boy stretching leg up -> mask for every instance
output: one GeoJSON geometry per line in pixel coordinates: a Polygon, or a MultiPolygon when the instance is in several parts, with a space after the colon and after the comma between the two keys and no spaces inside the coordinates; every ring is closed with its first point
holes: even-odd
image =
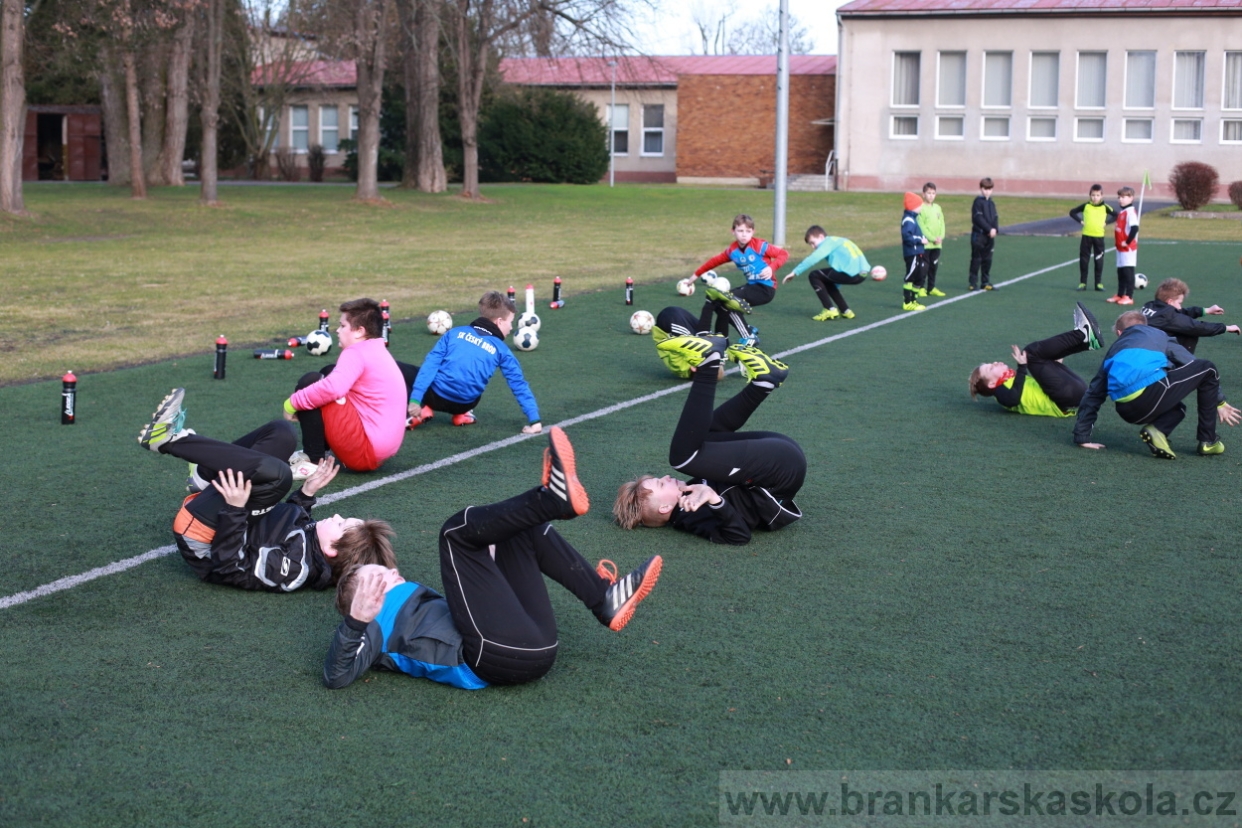
{"type": "Polygon", "coordinates": [[[621,485],[612,511],[622,528],[672,526],[719,543],[746,545],[757,527],[775,531],[802,517],[794,498],[805,479],[806,459],[798,443],[784,435],[766,431],[738,432],[768,395],[786,379],[789,367],[750,346],[728,346],[728,357],[739,362],[749,381],[739,394],[714,409],[719,364],[725,359],[727,340],[719,336],[678,336],[660,343],[656,348],[679,351],[694,368],[692,385],[670,445],[669,462],[678,471],[692,476],[690,483],[668,476],[656,478],[647,474],[621,485]]]}
{"type": "Polygon", "coordinates": [[[344,619],[335,633],[324,667],[323,681],[331,690],[347,686],[373,666],[472,690],[495,684],[519,684],[539,679],[552,668],[558,649],[556,621],[544,581],[545,575],[572,592],[604,626],[621,631],[658,580],[663,559],[656,555],[620,580],[611,561],[603,560],[594,569],[548,522],[571,519],[588,511],[589,499],[576,474],[573,448],[561,428],[552,427],[543,464],[542,485],[510,499],[489,505],[469,507],[445,521],[438,538],[444,596],[423,585],[405,581],[394,567],[359,566],[344,574],[337,591],[337,607],[344,619]]]}

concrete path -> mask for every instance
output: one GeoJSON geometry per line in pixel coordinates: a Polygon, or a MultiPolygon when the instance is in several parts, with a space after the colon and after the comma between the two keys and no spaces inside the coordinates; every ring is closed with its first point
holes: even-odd
{"type": "MultiPolygon", "coordinates": [[[[1069,217],[1067,207],[1067,214],[1060,217],[1000,227],[999,235],[1024,236],[1068,236],[1078,234],[1082,226],[1069,217]]],[[[1177,202],[1168,200],[1145,199],[1143,207],[1144,213],[1173,206],[1177,202]]],[[[1117,209],[1118,205],[1114,202],[1105,202],[1117,209]]]]}

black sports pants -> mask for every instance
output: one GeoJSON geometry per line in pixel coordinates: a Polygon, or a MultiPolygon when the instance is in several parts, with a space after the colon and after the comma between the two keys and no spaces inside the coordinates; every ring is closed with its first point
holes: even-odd
{"type": "MultiPolygon", "coordinates": [[[[291,489],[293,481],[288,458],[296,450],[297,436],[293,426],[284,420],[274,420],[243,436],[232,444],[193,434],[160,446],[160,452],[197,464],[199,476],[210,483],[221,471],[229,468],[251,482],[251,494],[245,508],[253,512],[265,511],[280,502],[291,489]]],[[[189,504],[191,512],[209,526],[216,526],[216,514],[225,504],[223,497],[214,487],[210,486],[189,504]]]]}
{"type": "MultiPolygon", "coordinates": [[[[709,300],[705,303],[700,317],[698,330],[703,331],[713,330],[718,334],[727,336],[731,322],[741,337],[749,334],[749,326],[745,323],[743,314],[719,307],[716,302],[709,300]],[[713,313],[715,317],[714,328],[712,322],[713,313]]],[[[731,292],[734,296],[746,300],[753,308],[770,303],[775,295],[776,289],[770,286],[752,283],[747,283],[738,287],[731,288],[731,292]]]]}
{"type": "Polygon", "coordinates": [[[1103,276],[1104,238],[1082,235],[1080,242],[1079,260],[1080,274],[1080,284],[1087,284],[1089,260],[1094,259],[1094,269],[1095,283],[1098,285],[1103,283],[1103,276]]]}
{"type": "MultiPolygon", "coordinates": [[[[319,463],[330,447],[327,443],[322,413],[319,409],[297,411],[297,417],[301,428],[303,449],[312,463],[319,463]]],[[[335,362],[324,366],[317,372],[308,372],[299,379],[295,390],[301,390],[317,382],[330,374],[335,367],[335,362]]],[[[405,384],[407,400],[411,392],[419,369],[419,367],[397,361],[397,365],[401,371],[405,384]]]]}
{"type": "Polygon", "coordinates": [[[1134,297],[1136,268],[1132,266],[1117,266],[1118,284],[1118,291],[1117,295],[1121,296],[1134,297]]]}
{"type": "Polygon", "coordinates": [[[670,306],[663,309],[656,318],[656,327],[671,337],[697,333],[701,330],[706,330],[698,327],[699,322],[689,311],[677,306],[670,306]]]}
{"type": "Polygon", "coordinates": [[[942,250],[941,248],[925,248],[926,266],[926,281],[925,286],[929,291],[935,288],[939,262],[942,250]]]}
{"type": "Polygon", "coordinates": [[[603,608],[608,583],[547,521],[563,516],[564,503],[550,493],[538,487],[510,499],[490,505],[468,507],[445,522],[440,530],[439,546],[443,589],[455,624],[463,639],[463,655],[472,672],[489,683],[514,684],[532,681],[546,674],[555,660],[558,644],[556,623],[543,575],[547,575],[575,595],[586,607],[596,613],[603,608]]]}
{"type": "Polygon", "coordinates": [[[832,268],[826,268],[809,272],[808,279],[812,287],[824,308],[829,309],[836,306],[839,311],[846,312],[849,308],[837,286],[842,285],[856,285],[862,283],[866,278],[861,275],[850,276],[832,268]]]}
{"type": "Polygon", "coordinates": [[[1150,424],[1167,436],[1179,425],[1186,413],[1186,405],[1180,401],[1192,392],[1196,392],[1198,412],[1197,441],[1213,444],[1216,440],[1217,405],[1222,401],[1218,371],[1212,361],[1197,359],[1189,363],[1167,371],[1165,378],[1146,387],[1138,397],[1130,401],[1116,403],[1117,413],[1125,420],[1133,424],[1150,424]]]}
{"type": "Polygon", "coordinates": [[[1031,343],[1025,347],[1028,372],[1052,401],[1064,411],[1078,407],[1087,388],[1086,382],[1072,370],[1057,361],[1067,356],[1089,350],[1081,331],[1073,330],[1042,340],[1031,343]]]}
{"type": "Polygon", "coordinates": [[[778,499],[793,499],[805,480],[806,460],[800,447],[793,439],[779,433],[762,431],[738,432],[767,396],[768,391],[749,383],[735,396],[713,410],[718,371],[700,370],[694,373],[691,388],[670,444],[669,463],[682,473],[720,483],[752,484],[766,488],[778,499]]]}
{"type": "Polygon", "coordinates": [[[971,240],[971,259],[969,267],[969,283],[972,288],[980,288],[990,284],[990,273],[995,243],[995,238],[985,234],[972,233],[971,240]]]}

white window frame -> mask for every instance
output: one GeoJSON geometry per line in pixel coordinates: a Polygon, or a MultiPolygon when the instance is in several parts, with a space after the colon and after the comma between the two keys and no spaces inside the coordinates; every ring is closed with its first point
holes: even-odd
{"type": "Polygon", "coordinates": [[[1141,117],[1131,118],[1127,117],[1122,120],[1121,142],[1125,143],[1136,144],[1145,144],[1154,142],[1155,131],[1154,118],[1150,117],[1141,117]],[[1139,122],[1137,121],[1147,122],[1151,127],[1150,131],[1151,137],[1143,139],[1141,138],[1131,138],[1127,137],[1127,124],[1131,122],[1139,122]]]}
{"type": "Polygon", "coordinates": [[[936,115],[936,129],[935,140],[956,141],[964,141],[965,137],[965,118],[964,114],[956,114],[936,115]],[[954,135],[946,135],[941,133],[940,125],[943,120],[957,120],[961,125],[961,133],[954,135]]]}
{"type": "Polygon", "coordinates": [[[920,136],[920,117],[916,114],[904,113],[895,113],[890,116],[890,121],[889,138],[893,140],[917,140],[920,136]],[[894,128],[895,124],[898,119],[911,120],[915,121],[915,130],[914,134],[896,134],[894,128]]]}
{"type": "Polygon", "coordinates": [[[611,157],[628,157],[630,153],[630,103],[621,103],[615,105],[618,111],[624,106],[626,127],[623,131],[615,128],[613,104],[605,104],[606,123],[608,127],[609,137],[609,149],[611,157]],[[617,132],[624,132],[626,136],[626,149],[623,153],[615,151],[616,143],[616,136],[617,132]]]}
{"type": "Polygon", "coordinates": [[[1122,107],[1126,111],[1150,112],[1155,110],[1155,87],[1158,80],[1158,73],[1159,59],[1157,50],[1144,49],[1126,50],[1123,72],[1122,107]],[[1127,103],[1130,63],[1129,55],[1133,53],[1150,53],[1156,56],[1152,71],[1153,93],[1153,105],[1148,107],[1130,106],[1127,103]]]}
{"type": "MultiPolygon", "coordinates": [[[[348,120],[349,139],[356,143],[358,139],[359,127],[359,111],[357,106],[350,105],[349,109],[348,120]]],[[[355,151],[358,149],[355,144],[355,151]]]]}
{"type": "Polygon", "coordinates": [[[891,69],[892,81],[890,85],[890,108],[907,111],[916,110],[920,107],[922,99],[922,92],[921,75],[922,71],[921,50],[893,50],[892,55],[891,69]],[[898,58],[901,55],[914,55],[918,57],[918,70],[915,77],[917,85],[916,101],[912,104],[899,104],[895,102],[898,58]]]}
{"type": "MultiPolygon", "coordinates": [[[[1108,64],[1108,50],[1078,50],[1076,54],[1075,97],[1075,109],[1094,111],[1106,111],[1108,98],[1107,94],[1108,64]],[[1088,106],[1081,103],[1079,96],[1081,86],[1080,82],[1081,74],[1081,58],[1085,54],[1103,54],[1105,58],[1104,85],[1104,103],[1098,106],[1088,106]]],[[[1078,131],[1075,126],[1075,137],[1078,131]]],[[[1086,139],[1094,141],[1096,139],[1086,139]]]]}
{"type": "Polygon", "coordinates": [[[1012,118],[1007,114],[985,114],[980,117],[979,128],[979,140],[983,141],[1000,142],[1011,140],[1012,132],[1012,118]],[[990,120],[1004,120],[1007,128],[1006,135],[1002,136],[990,136],[985,133],[985,123],[990,120]]]}
{"type": "Polygon", "coordinates": [[[1222,62],[1221,106],[1222,111],[1227,112],[1242,112],[1242,96],[1240,98],[1238,107],[1227,107],[1225,97],[1227,89],[1228,75],[1227,75],[1229,59],[1229,55],[1238,55],[1239,61],[1242,61],[1242,50],[1225,50],[1222,62]]]}
{"type": "Polygon", "coordinates": [[[1106,137],[1107,122],[1104,116],[1089,115],[1091,116],[1076,116],[1074,119],[1073,141],[1080,143],[1102,143],[1106,137]],[[1101,122],[1101,137],[1097,138],[1080,138],[1078,125],[1082,121],[1097,121],[1101,122]]]}
{"type": "Polygon", "coordinates": [[[957,111],[965,110],[968,88],[968,52],[961,50],[938,50],[937,55],[936,98],[936,107],[957,111]],[[944,54],[962,55],[964,71],[962,82],[962,104],[945,104],[940,99],[942,72],[942,58],[944,54]]]}
{"type": "Polygon", "coordinates": [[[640,157],[663,157],[665,153],[665,142],[664,144],[665,131],[665,127],[647,127],[646,122],[647,107],[652,106],[660,106],[662,110],[662,122],[664,113],[665,104],[642,104],[642,117],[643,121],[642,132],[642,137],[640,147],[640,157]],[[646,150],[647,135],[657,133],[660,135],[660,144],[661,148],[658,153],[652,152],[646,150]]]}
{"type": "Polygon", "coordinates": [[[1054,115],[1047,114],[1047,111],[1041,109],[1040,113],[1028,116],[1027,121],[1027,131],[1026,140],[1029,142],[1042,142],[1047,143],[1056,142],[1059,137],[1059,123],[1060,119],[1054,115]],[[1037,136],[1033,136],[1031,130],[1032,122],[1037,120],[1042,121],[1050,120],[1054,123],[1054,133],[1052,137],[1037,136]]]}
{"type": "Polygon", "coordinates": [[[1186,145],[1203,144],[1203,118],[1172,118],[1170,121],[1170,143],[1186,145]],[[1197,122],[1199,125],[1199,139],[1179,139],[1175,137],[1176,125],[1180,122],[1197,122]]]}
{"type": "MultiPolygon", "coordinates": [[[[1043,111],[1055,111],[1059,108],[1060,96],[1060,52],[1048,50],[1030,51],[1028,65],[1028,88],[1027,101],[1028,109],[1043,111]],[[1057,55],[1057,82],[1056,97],[1057,103],[1050,106],[1046,105],[1038,105],[1033,103],[1034,59],[1038,55],[1057,55]]],[[[1039,138],[1034,140],[1045,141],[1050,139],[1039,138]]]]}
{"type": "Polygon", "coordinates": [[[1174,51],[1173,70],[1173,84],[1170,99],[1170,109],[1175,112],[1203,112],[1207,102],[1206,75],[1207,53],[1203,50],[1186,49],[1174,51]],[[1177,89],[1177,76],[1178,54],[1203,54],[1203,69],[1202,78],[1203,88],[1202,95],[1203,101],[1199,107],[1176,107],[1177,89]]]}
{"type": "Polygon", "coordinates": [[[288,106],[289,116],[289,146],[296,154],[307,154],[310,143],[310,106],[306,104],[291,105],[288,106]],[[300,127],[295,125],[294,111],[301,110],[305,112],[305,125],[300,127]],[[301,148],[296,147],[295,133],[303,133],[305,140],[305,147],[301,148]]]}
{"type": "Polygon", "coordinates": [[[336,104],[328,105],[324,104],[319,106],[318,129],[318,139],[317,143],[328,153],[337,153],[339,150],[340,132],[339,117],[339,108],[336,104]],[[325,127],[324,120],[324,112],[327,110],[332,110],[337,112],[337,125],[330,127],[325,127]],[[334,148],[330,150],[328,149],[324,139],[325,131],[329,129],[337,134],[334,148]]]}
{"type": "Polygon", "coordinates": [[[1013,109],[1013,77],[1014,63],[1012,50],[989,50],[983,52],[983,68],[981,72],[980,103],[980,108],[984,110],[997,111],[1008,111],[1013,109]],[[1009,88],[1008,93],[1009,103],[1001,105],[986,103],[987,81],[987,66],[989,54],[1009,54],[1009,88]]]}
{"type": "Polygon", "coordinates": [[[1236,139],[1225,139],[1225,126],[1229,123],[1237,123],[1242,124],[1242,118],[1221,118],[1218,136],[1218,140],[1220,144],[1229,145],[1242,145],[1242,138],[1236,139]]]}

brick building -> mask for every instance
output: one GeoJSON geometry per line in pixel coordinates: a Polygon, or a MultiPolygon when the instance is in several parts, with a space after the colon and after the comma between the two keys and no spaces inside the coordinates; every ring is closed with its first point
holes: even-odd
{"type": "MultiPolygon", "coordinates": [[[[499,67],[506,81],[517,85],[546,86],[572,91],[597,107],[605,124],[611,124],[616,180],[756,185],[771,176],[774,167],[776,107],[776,57],[760,56],[621,57],[612,62],[605,58],[505,59],[499,67]],[[615,80],[616,112],[612,112],[611,95],[615,80]]],[[[835,56],[791,56],[790,65],[789,174],[823,175],[827,159],[834,146],[835,56]]]]}

